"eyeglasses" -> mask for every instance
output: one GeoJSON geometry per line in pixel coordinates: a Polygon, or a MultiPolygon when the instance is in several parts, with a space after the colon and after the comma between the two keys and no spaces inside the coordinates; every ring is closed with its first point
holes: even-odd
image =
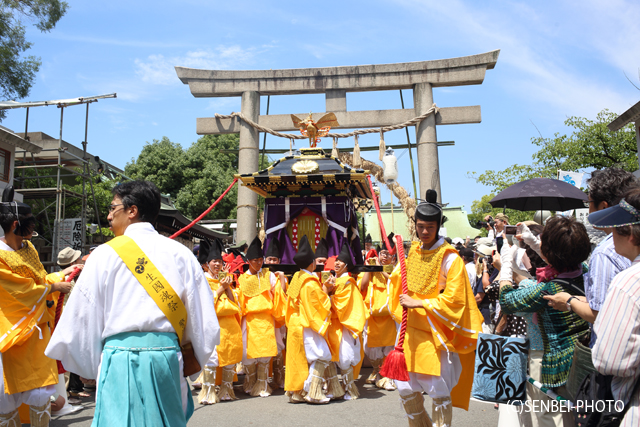
{"type": "Polygon", "coordinates": [[[111,204],[113,205],[109,205],[108,208],[109,213],[113,213],[116,209],[117,206],[124,206],[124,204],[111,204]]]}
{"type": "Polygon", "coordinates": [[[584,206],[585,208],[589,208],[591,204],[591,203],[595,203],[595,201],[591,200],[587,200],[589,201],[583,201],[584,206]]]}

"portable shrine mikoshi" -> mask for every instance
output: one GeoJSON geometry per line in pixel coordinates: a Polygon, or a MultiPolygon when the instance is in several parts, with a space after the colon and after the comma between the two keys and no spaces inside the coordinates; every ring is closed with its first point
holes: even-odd
{"type": "Polygon", "coordinates": [[[265,250],[273,240],[277,240],[281,253],[281,270],[298,270],[293,261],[300,239],[306,235],[314,250],[322,238],[326,239],[329,257],[339,254],[344,241],[348,243],[356,269],[360,271],[373,271],[380,267],[363,265],[362,248],[360,237],[358,233],[358,223],[353,198],[368,199],[374,198],[367,177],[369,170],[351,168],[319,147],[301,149],[277,161],[266,169],[250,174],[239,174],[235,176],[242,184],[265,198],[264,217],[266,236],[264,243],[265,250]]]}

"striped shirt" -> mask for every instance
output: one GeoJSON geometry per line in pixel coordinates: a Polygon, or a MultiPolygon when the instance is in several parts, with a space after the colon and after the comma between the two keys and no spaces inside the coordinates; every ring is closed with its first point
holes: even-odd
{"type": "MultiPolygon", "coordinates": [[[[612,392],[615,399],[623,401],[625,404],[629,401],[631,392],[640,376],[640,255],[633,262],[632,266],[618,274],[610,285],[609,293],[595,322],[594,329],[599,337],[593,349],[592,360],[595,367],[602,374],[614,376],[612,383],[612,392]]],[[[631,405],[620,427],[640,426],[640,393],[636,393],[632,400],[631,405]]]]}
{"type": "MultiPolygon", "coordinates": [[[[585,293],[589,305],[592,310],[600,311],[607,295],[609,287],[614,277],[620,272],[628,268],[631,264],[630,260],[616,253],[613,242],[612,234],[608,234],[596,247],[593,252],[589,261],[589,271],[584,275],[585,293]]],[[[597,333],[592,333],[590,347],[593,347],[596,341],[597,333]]]]}

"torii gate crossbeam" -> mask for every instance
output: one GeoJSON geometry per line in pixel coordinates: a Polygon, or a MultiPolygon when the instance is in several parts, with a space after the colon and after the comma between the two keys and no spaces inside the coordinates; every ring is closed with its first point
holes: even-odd
{"type": "MultiPolygon", "coordinates": [[[[298,69],[264,70],[201,70],[175,66],[178,77],[184,84],[188,84],[192,94],[196,97],[241,97],[241,112],[247,117],[263,126],[279,131],[295,131],[289,115],[260,115],[260,96],[325,93],[326,101],[326,112],[335,112],[340,125],[336,128],[353,129],[379,127],[401,123],[426,112],[434,104],[433,87],[439,87],[481,84],[484,80],[486,70],[495,68],[500,50],[458,58],[404,63],[298,69]],[[347,112],[346,99],[347,92],[413,89],[414,109],[362,111],[347,112]]],[[[479,106],[441,108],[438,114],[429,117],[416,126],[416,139],[420,189],[422,195],[430,188],[436,189],[441,197],[440,185],[436,125],[475,123],[481,123],[481,110],[479,106]]],[[[197,118],[197,134],[240,133],[239,152],[239,174],[252,173],[258,170],[259,148],[259,131],[237,119],[220,119],[214,118],[197,118]]],[[[256,234],[257,212],[257,194],[246,188],[240,187],[238,191],[238,240],[251,241],[256,234]]]]}

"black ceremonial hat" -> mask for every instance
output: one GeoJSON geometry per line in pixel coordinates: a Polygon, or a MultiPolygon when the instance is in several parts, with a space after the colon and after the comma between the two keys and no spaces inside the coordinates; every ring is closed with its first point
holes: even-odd
{"type": "Polygon", "coordinates": [[[348,271],[349,270],[354,266],[353,263],[351,253],[348,246],[346,241],[345,241],[337,257],[337,259],[347,264],[348,271]]]}
{"type": "Polygon", "coordinates": [[[211,242],[208,240],[204,240],[200,242],[200,247],[198,255],[198,261],[201,265],[207,263],[209,251],[211,250],[211,242]]]}
{"type": "Polygon", "coordinates": [[[265,257],[262,249],[262,244],[258,236],[256,236],[249,246],[247,251],[246,253],[246,257],[248,260],[261,258],[265,257]]]}
{"type": "Polygon", "coordinates": [[[366,242],[364,243],[372,243],[372,239],[370,235],[371,234],[367,234],[364,241],[366,242]]]}
{"type": "Polygon", "coordinates": [[[14,202],[14,190],[13,186],[9,186],[4,189],[2,196],[2,203],[0,203],[0,212],[5,213],[9,213],[25,215],[32,213],[30,206],[24,203],[20,202],[14,202]]]}
{"type": "Polygon", "coordinates": [[[312,250],[306,235],[304,235],[300,241],[298,246],[298,250],[296,254],[293,258],[296,265],[301,268],[306,268],[310,266],[314,262],[315,258],[314,252],[312,250]]]}
{"type": "Polygon", "coordinates": [[[433,221],[437,222],[439,226],[442,224],[442,210],[440,206],[437,202],[437,193],[435,190],[429,189],[426,194],[426,201],[419,204],[416,209],[415,214],[415,220],[429,221],[433,221]]]}
{"type": "Polygon", "coordinates": [[[279,259],[281,258],[278,240],[274,238],[270,242],[265,254],[266,257],[275,257],[279,259]]]}
{"type": "Polygon", "coordinates": [[[224,252],[223,246],[221,241],[220,240],[216,238],[211,244],[211,246],[208,252],[207,261],[208,262],[212,260],[218,259],[222,259],[222,255],[224,252]]]}
{"type": "Polygon", "coordinates": [[[322,238],[316,247],[315,256],[315,258],[328,258],[328,247],[327,242],[325,238],[322,238]]]}
{"type": "MultiPolygon", "coordinates": [[[[395,235],[392,231],[387,237],[387,238],[389,242],[390,246],[389,250],[392,251],[395,247],[395,243],[394,239],[395,235]]],[[[386,245],[385,246],[386,248],[386,245]]]]}

